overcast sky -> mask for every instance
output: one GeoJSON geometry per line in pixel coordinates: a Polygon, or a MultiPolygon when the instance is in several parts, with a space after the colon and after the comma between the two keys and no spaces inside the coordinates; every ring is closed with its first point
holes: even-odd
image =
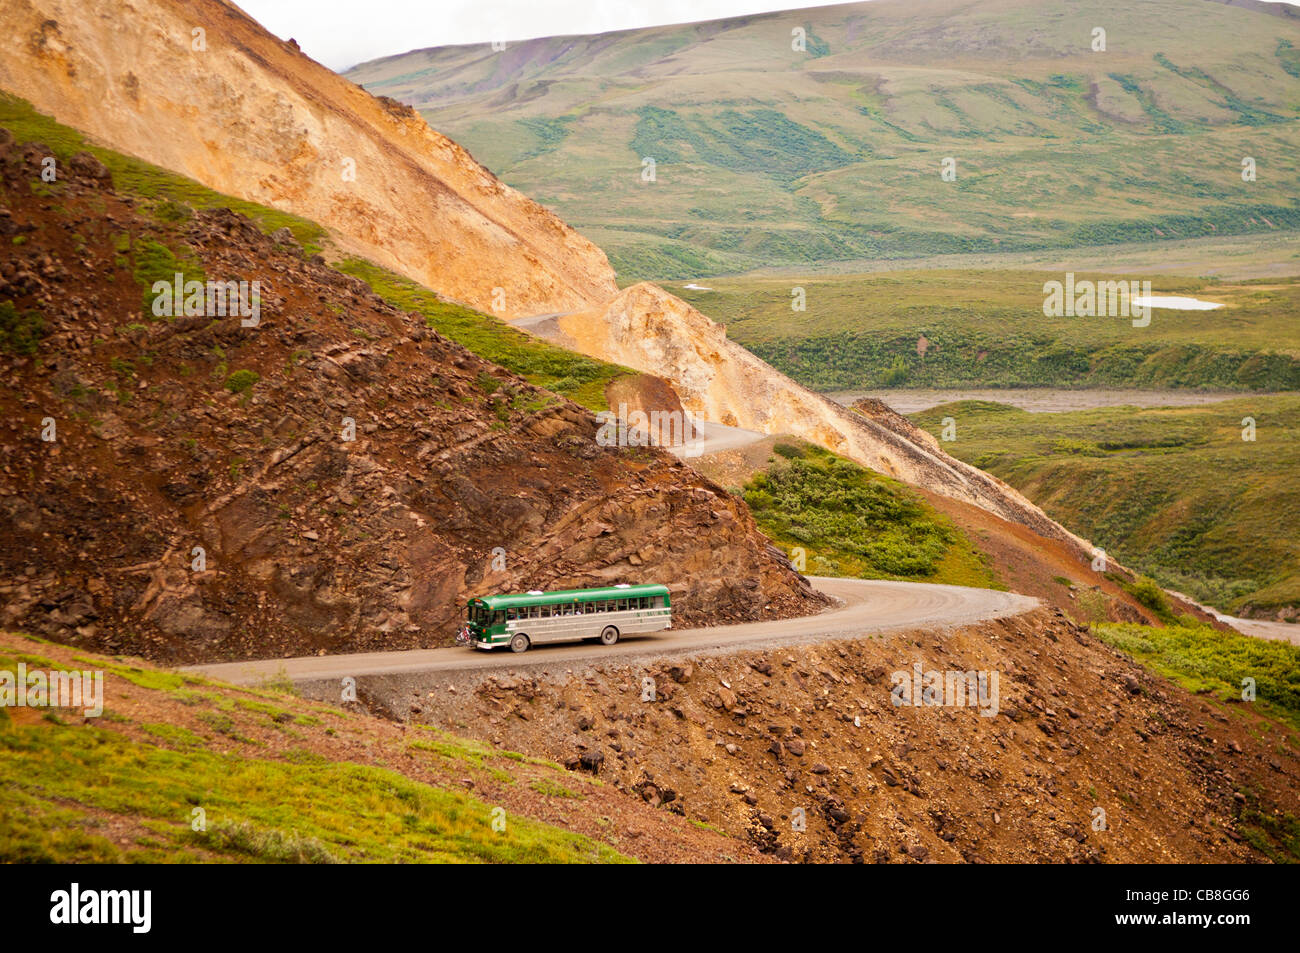
{"type": "MultiPolygon", "coordinates": [[[[334,70],[343,70],[364,61],[426,47],[516,40],[567,34],[587,34],[654,25],[691,22],[751,13],[826,5],[834,0],[233,0],[280,39],[295,38],[306,53],[334,70]]],[[[1264,0],[1268,2],[1289,2],[1300,6],[1300,0],[1264,0]]]]}
{"type": "Polygon", "coordinates": [[[566,34],[585,34],[652,25],[698,21],[749,13],[826,5],[834,0],[232,0],[280,39],[295,38],[305,53],[332,69],[342,70],[364,61],[426,47],[514,40],[566,34]]]}

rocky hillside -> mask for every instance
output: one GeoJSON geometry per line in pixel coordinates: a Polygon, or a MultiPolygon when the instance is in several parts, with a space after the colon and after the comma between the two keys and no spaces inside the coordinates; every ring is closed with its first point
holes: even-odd
{"type": "Polygon", "coordinates": [[[1237,697],[1190,691],[1153,674],[1056,611],[1038,612],[944,632],[924,631],[733,654],[707,654],[648,665],[602,665],[580,677],[528,669],[506,675],[384,676],[370,680],[367,691],[393,715],[442,728],[468,723],[475,738],[552,757],[658,807],[746,839],[766,854],[801,862],[1227,863],[1292,856],[1300,763],[1291,727],[1237,697]],[[998,672],[996,706],[932,707],[893,704],[894,672],[912,676],[917,662],[928,672],[998,672]],[[1264,831],[1291,831],[1272,842],[1264,831]],[[653,698],[642,688],[652,678],[653,698]]]}
{"type": "Polygon", "coordinates": [[[226,209],[201,210],[115,191],[108,170],[87,153],[60,163],[56,182],[40,179],[48,146],[19,143],[0,132],[0,237],[8,250],[0,269],[0,605],[0,623],[96,649],[175,661],[414,647],[448,642],[462,602],[471,593],[654,579],[672,587],[683,622],[701,624],[816,611],[824,602],[758,532],[744,504],[661,450],[598,447],[592,413],[480,358],[379,299],[364,283],[303,255],[287,228],[268,238],[247,219],[226,209]],[[171,282],[177,271],[190,281],[260,281],[260,320],[252,327],[239,316],[158,316],[153,281],[171,282]]]}
{"type": "Polygon", "coordinates": [[[26,0],[0,6],[0,86],[31,101],[37,108],[119,150],[189,176],[226,194],[287,210],[324,225],[343,249],[387,266],[455,300],[504,315],[548,313],[603,301],[617,290],[605,255],[549,211],[499,181],[457,144],[432,129],[411,110],[389,99],[378,99],[303,55],[292,42],[279,41],[232,4],[209,0],[26,0]]]}
{"type": "Polygon", "coordinates": [[[750,846],[651,807],[593,779],[566,773],[561,766],[513,752],[493,749],[450,733],[419,730],[345,706],[305,702],[287,685],[238,688],[138,661],[130,663],[16,634],[0,632],[0,671],[96,669],[103,672],[106,706],[102,717],[85,717],[78,709],[0,708],[0,863],[582,863],[587,862],[752,863],[766,860],[750,846]],[[492,824],[503,808],[508,820],[503,830],[492,824]],[[203,825],[194,826],[195,806],[203,806],[203,825]]]}

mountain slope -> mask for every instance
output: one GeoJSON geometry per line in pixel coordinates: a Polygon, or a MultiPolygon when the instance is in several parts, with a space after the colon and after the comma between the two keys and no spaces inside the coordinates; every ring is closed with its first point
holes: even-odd
{"type": "MultiPolygon", "coordinates": [[[[63,114],[82,115],[110,141],[140,139],[139,148],[149,154],[165,152],[173,163],[194,160],[208,180],[219,181],[227,174],[243,183],[248,172],[195,160],[194,156],[259,156],[274,145],[270,154],[245,164],[254,170],[265,159],[272,184],[288,168],[308,177],[291,181],[292,190],[273,199],[288,208],[321,206],[334,225],[330,238],[347,248],[359,229],[374,246],[379,263],[394,260],[411,275],[408,248],[431,249],[436,260],[421,280],[436,290],[495,300],[506,285],[527,291],[523,304],[509,291],[506,311],[564,308],[551,322],[560,327],[560,343],[585,355],[666,379],[684,407],[717,422],[734,422],[772,434],[792,433],[881,472],[959,501],[968,502],[1069,546],[1085,565],[1091,558],[1087,544],[1056,524],[1006,484],[952,458],[894,418],[877,419],[851,413],[802,388],[724,337],[726,331],[689,306],[653,286],[640,285],[616,294],[607,268],[582,269],[582,257],[574,255],[574,281],[587,277],[590,283],[572,294],[552,295],[555,273],[549,262],[564,256],[575,237],[560,222],[498,184],[480,166],[464,167],[461,152],[414,120],[398,122],[390,115],[396,108],[377,103],[360,90],[328,74],[230,8],[208,0],[186,11],[201,14],[207,30],[207,50],[192,52],[200,60],[177,62],[176,27],[180,8],[164,0],[150,0],[140,6],[141,13],[161,26],[126,54],[104,41],[102,24],[91,16],[98,7],[62,7],[53,0],[41,0],[40,9],[59,9],[67,19],[38,25],[25,41],[7,40],[18,52],[5,66],[7,83],[17,77],[63,114]],[[403,225],[411,221],[405,193],[392,184],[366,194],[364,221],[339,214],[340,186],[323,173],[318,157],[368,141],[387,155],[386,166],[406,170],[427,151],[393,146],[414,131],[421,142],[441,142],[454,160],[447,168],[448,181],[466,175],[496,197],[497,206],[536,211],[553,234],[544,259],[525,243],[484,245],[482,215],[469,215],[476,229],[454,219],[442,231],[414,234],[403,225]],[[138,90],[126,73],[106,71],[104,64],[130,54],[130,68],[172,78],[151,96],[131,98],[138,90]],[[114,74],[124,83],[132,107],[112,113],[119,90],[101,90],[106,116],[89,108],[87,90],[114,74]],[[147,114],[167,128],[176,127],[179,142],[203,142],[202,148],[156,144],[133,124],[147,114]],[[290,117],[307,117],[292,104],[310,101],[316,135],[282,129],[285,112],[268,106],[287,103],[290,117]],[[304,155],[285,156],[279,151],[285,142],[296,142],[304,155]],[[241,96],[221,96],[237,79],[247,91],[241,96]],[[334,124],[340,113],[346,122],[340,131],[334,124]],[[208,115],[224,120],[214,126],[208,115]],[[326,96],[337,92],[339,104],[326,96]]],[[[702,598],[700,619],[763,611],[794,612],[817,604],[817,597],[791,575],[778,552],[761,557],[759,570],[737,568],[754,557],[751,519],[744,508],[714,487],[690,498],[711,515],[682,515],[686,525],[703,526],[713,519],[750,540],[736,551],[736,563],[696,564],[681,555],[680,525],[665,528],[659,543],[626,548],[646,520],[662,519],[663,512],[648,500],[595,516],[596,534],[571,562],[557,566],[531,548],[528,557],[537,559],[530,585],[566,574],[596,582],[613,564],[660,566],[702,598]]],[[[408,617],[405,603],[393,618],[358,618],[356,601],[331,601],[325,612],[355,639],[373,638],[390,645],[393,631],[424,624],[408,617]]],[[[529,391],[480,381],[478,386],[490,400],[489,415],[507,425],[513,412],[534,403],[529,391]]],[[[473,478],[462,477],[461,490],[497,485],[492,478],[495,466],[525,466],[505,450],[496,458],[479,457],[473,478]]],[[[384,344],[363,355],[362,372],[386,381],[393,372],[382,363],[407,355],[384,344]]],[[[361,336],[408,337],[386,317],[376,331],[349,319],[342,329],[359,328],[361,336]]],[[[444,493],[449,505],[473,513],[478,506],[469,492],[444,493]]],[[[395,450],[404,466],[411,465],[411,452],[432,453],[431,444],[399,444],[395,450]]],[[[19,28],[37,13],[30,2],[6,16],[19,28]]],[[[332,308],[345,310],[367,290],[354,284],[346,301],[325,297],[332,308]]],[[[422,612],[430,585],[423,579],[407,593],[422,612]]],[[[145,611],[160,595],[164,581],[157,580],[135,612],[145,611]]],[[[453,574],[470,586],[478,581],[465,570],[477,556],[463,559],[453,574]]],[[[319,315],[320,291],[308,291],[304,306],[308,315],[319,315]]],[[[478,553],[503,545],[499,532],[495,541],[480,537],[471,541],[478,553]]],[[[557,496],[552,487],[526,483],[527,488],[553,502],[557,496]]],[[[578,478],[585,469],[565,460],[557,472],[578,478]]],[[[298,440],[306,429],[275,420],[272,430],[286,429],[298,440]]],[[[429,604],[449,605],[454,588],[450,583],[429,604]]],[[[548,444],[538,454],[564,453],[571,443],[548,444]]],[[[419,387],[410,382],[400,399],[419,401],[419,387]]],[[[368,410],[378,416],[397,395],[388,395],[368,410]]],[[[462,382],[441,400],[465,401],[462,382]]],[[[241,451],[226,463],[242,468],[251,457],[241,451]]],[[[500,519],[499,498],[483,509],[492,519],[500,519]]],[[[555,528],[571,534],[581,532],[576,519],[555,528]]],[[[352,352],[355,338],[347,346],[335,338],[329,346],[352,352]]],[[[416,203],[423,212],[445,212],[447,208],[416,203]]],[[[218,418],[212,428],[219,433],[233,422],[218,418]]],[[[473,442],[474,451],[485,454],[490,441],[473,442]]],[[[564,382],[565,376],[534,374],[534,378],[564,382]]],[[[576,395],[584,389],[570,378],[567,389],[576,395]]],[[[231,646],[232,653],[253,651],[252,645],[231,646]]],[[[456,414],[434,414],[439,426],[456,414]]],[[[491,428],[496,424],[480,416],[474,423],[491,428]]],[[[266,368],[242,368],[266,378],[266,368]]],[[[456,546],[469,541],[463,532],[455,535],[456,546]]],[[[447,383],[436,381],[430,399],[447,383]]],[[[589,425],[585,419],[570,421],[581,429],[589,425]]],[[[295,333],[307,333],[294,318],[295,333]]],[[[274,435],[263,433],[259,440],[274,441],[274,435]]],[[[434,187],[426,174],[419,183],[434,187]]],[[[311,589],[324,584],[313,576],[311,589]]],[[[524,214],[522,224],[538,223],[524,214]]],[[[195,242],[211,241],[200,232],[195,242]]],[[[417,402],[414,413],[428,413],[417,402]]],[[[299,630],[284,638],[301,639],[299,630]]],[[[318,449],[296,459],[311,459],[318,449]]],[[[370,527],[354,530],[372,536],[370,527]]],[[[372,560],[363,564],[377,574],[372,560]]]]}
{"type": "Polygon", "coordinates": [[[588,355],[651,373],[663,368],[673,368],[673,381],[683,407],[709,420],[770,434],[789,434],[806,439],[883,474],[976,505],[1045,536],[1070,543],[1083,555],[1090,546],[1052,521],[1010,486],[946,454],[933,439],[900,419],[866,417],[796,384],[726,337],[726,329],[676,297],[649,283],[640,283],[624,290],[603,309],[563,315],[555,321],[554,339],[588,355]]]}
{"type": "Polygon", "coordinates": [[[825,603],[757,530],[744,504],[657,448],[599,446],[592,413],[484,360],[426,327],[424,318],[386,305],[365,283],[304,258],[287,232],[267,237],[247,219],[225,209],[203,210],[114,190],[108,170],[87,153],[59,157],[60,179],[45,184],[39,176],[49,145],[17,142],[0,130],[0,237],[11,251],[0,265],[0,529],[0,622],[96,649],[177,661],[263,657],[448,643],[468,594],[654,579],[672,587],[683,624],[816,612],[825,603]],[[153,282],[171,283],[177,271],[188,281],[260,281],[260,321],[246,327],[239,316],[157,315],[153,282]]]}
{"type": "Polygon", "coordinates": [[[759,268],[821,266],[831,261],[1044,248],[1270,232],[1300,227],[1297,151],[1300,110],[1300,17],[1287,5],[1228,5],[1200,0],[991,0],[975,4],[946,0],[876,1],[598,35],[526,40],[497,53],[485,46],[425,49],[360,65],[346,74],[368,89],[405,101],[469,148],[502,178],[548,204],[606,249],[623,280],[685,278],[759,268]],[[1256,159],[1257,181],[1242,182],[1242,158],[1256,159]],[[656,160],[656,182],[640,179],[645,156],[656,160]],[[1091,50],[1094,27],[1106,30],[1106,51],[1091,50]],[[941,180],[941,162],[955,159],[956,181],[941,180]],[[791,49],[793,30],[805,32],[805,51],[791,49]]]}
{"type": "Polygon", "coordinates": [[[395,270],[455,300],[505,315],[557,312],[601,300],[614,292],[613,277],[603,253],[548,211],[497,180],[462,149],[398,103],[378,100],[276,39],[238,9],[219,0],[23,0],[0,7],[0,86],[31,101],[37,108],[117,149],[194,178],[224,193],[293,212],[327,227],[341,248],[395,270]],[[194,49],[200,29],[203,49],[194,49]]]}

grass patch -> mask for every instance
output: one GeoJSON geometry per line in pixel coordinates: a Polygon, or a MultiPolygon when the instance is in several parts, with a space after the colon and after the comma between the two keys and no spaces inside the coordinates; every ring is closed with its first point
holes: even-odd
{"type": "Polygon", "coordinates": [[[189,281],[206,282],[206,275],[188,247],[183,247],[179,254],[164,244],[152,239],[143,239],[135,244],[133,275],[142,288],[144,315],[153,317],[155,300],[165,295],[170,302],[171,318],[184,313],[184,301],[174,300],[173,292],[176,273],[182,274],[182,286],[189,281]],[[161,294],[153,291],[156,282],[163,282],[169,289],[161,294]]]}
{"type": "Polygon", "coordinates": [[[1254,638],[1184,621],[1176,625],[1156,627],[1133,624],[1104,624],[1093,626],[1094,631],[1102,640],[1132,656],[1153,670],[1195,692],[1211,692],[1224,701],[1242,703],[1243,679],[1254,679],[1257,706],[1296,729],[1300,729],[1300,648],[1287,642],[1254,638]]]}
{"type": "Polygon", "coordinates": [[[0,350],[27,356],[33,356],[38,352],[40,340],[46,332],[44,321],[40,313],[31,309],[20,312],[11,300],[0,302],[0,350]]]}
{"type": "Polygon", "coordinates": [[[636,373],[630,369],[588,358],[555,346],[509,326],[492,316],[441,300],[435,293],[364,260],[349,259],[335,265],[339,270],[367,282],[374,292],[394,307],[423,315],[429,327],[485,359],[515,372],[533,384],[562,395],[594,411],[608,409],[604,388],[615,378],[636,373]]]}
{"type": "Polygon", "coordinates": [[[571,790],[552,780],[544,778],[538,778],[529,783],[530,788],[545,796],[550,797],[577,799],[584,799],[585,795],[571,790]]]}
{"type": "Polygon", "coordinates": [[[808,574],[937,582],[990,588],[1001,588],[992,571],[959,529],[907,487],[812,444],[802,448],[782,444],[768,471],[755,473],[742,493],[761,529],[789,551],[798,546],[804,549],[808,574]]]}
{"type": "Polygon", "coordinates": [[[78,152],[90,152],[112,171],[115,189],[153,201],[153,213],[162,221],[181,222],[191,209],[227,208],[247,216],[268,236],[281,227],[288,227],[307,255],[318,253],[327,233],[320,225],[297,216],[225,195],[178,174],[153,165],[140,159],[92,144],[80,133],[38,112],[25,100],[7,93],[0,93],[0,125],[10,130],[19,142],[42,142],[63,162],[78,152]]]}
{"type": "Polygon", "coordinates": [[[523,863],[616,862],[627,859],[604,845],[529,819],[510,816],[504,832],[492,830],[492,806],[463,793],[426,786],[389,770],[348,763],[296,763],[193,750],[181,752],[131,740],[110,730],[43,723],[29,727],[0,726],[0,769],[7,781],[0,789],[0,861],[50,863],[144,861],[171,862],[193,859],[197,850],[208,859],[265,862],[478,862],[523,863]],[[143,836],[109,836],[110,820],[143,832],[143,836]],[[207,831],[191,831],[192,810],[199,806],[206,813],[207,831]]]}

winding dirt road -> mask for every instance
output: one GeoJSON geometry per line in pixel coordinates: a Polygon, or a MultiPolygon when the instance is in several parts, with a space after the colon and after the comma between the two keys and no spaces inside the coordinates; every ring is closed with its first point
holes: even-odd
{"type": "Polygon", "coordinates": [[[183,669],[235,684],[256,684],[268,679],[286,677],[295,682],[327,680],[347,676],[409,674],[570,664],[590,660],[675,656],[690,652],[749,649],[837,638],[857,638],[865,635],[930,626],[956,626],[1021,614],[1041,604],[1034,598],[1012,593],[956,586],[820,577],[810,578],[817,587],[841,603],[817,615],[792,619],[663,632],[623,640],[611,647],[581,643],[537,646],[519,655],[504,649],[485,651],[457,647],[210,664],[183,669]]]}

